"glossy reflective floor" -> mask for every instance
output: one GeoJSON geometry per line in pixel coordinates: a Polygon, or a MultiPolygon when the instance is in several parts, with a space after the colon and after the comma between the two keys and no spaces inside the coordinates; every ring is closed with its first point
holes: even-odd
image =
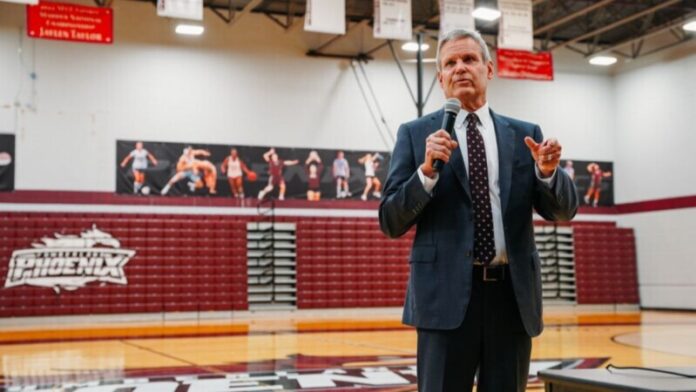
{"type": "MultiPolygon", "coordinates": [[[[119,391],[258,391],[311,389],[317,391],[344,391],[367,387],[383,391],[414,391],[416,333],[400,324],[400,309],[386,309],[344,310],[218,314],[191,314],[97,318],[8,319],[0,320],[0,369],[3,388],[10,391],[37,390],[94,392],[119,391]]],[[[555,368],[602,367],[609,363],[620,366],[696,366],[696,312],[642,312],[630,309],[594,308],[550,306],[546,308],[546,328],[541,337],[534,339],[529,390],[542,390],[542,384],[533,376],[538,369],[555,368]]]]}

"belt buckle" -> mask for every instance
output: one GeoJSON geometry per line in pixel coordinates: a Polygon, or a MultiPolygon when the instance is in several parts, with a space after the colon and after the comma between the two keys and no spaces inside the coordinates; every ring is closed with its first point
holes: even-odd
{"type": "Polygon", "coordinates": [[[500,268],[498,267],[494,267],[484,266],[483,269],[483,281],[486,282],[495,282],[501,280],[497,277],[489,277],[487,272],[489,269],[500,268]]]}

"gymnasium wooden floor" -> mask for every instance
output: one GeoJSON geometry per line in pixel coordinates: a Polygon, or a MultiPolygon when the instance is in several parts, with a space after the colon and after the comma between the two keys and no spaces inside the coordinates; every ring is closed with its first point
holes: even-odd
{"type": "MultiPolygon", "coordinates": [[[[414,391],[416,334],[412,329],[403,327],[400,322],[400,309],[381,309],[243,313],[221,315],[167,315],[113,318],[96,317],[20,320],[0,319],[0,390],[14,391],[37,390],[95,392],[118,391],[258,391],[311,389],[315,391],[345,391],[368,387],[383,391],[414,391]]],[[[548,306],[545,311],[546,328],[542,336],[534,340],[532,371],[547,368],[602,367],[609,363],[622,366],[696,366],[696,312],[641,311],[625,309],[548,306]]],[[[528,390],[542,390],[542,385],[531,375],[528,390]]]]}

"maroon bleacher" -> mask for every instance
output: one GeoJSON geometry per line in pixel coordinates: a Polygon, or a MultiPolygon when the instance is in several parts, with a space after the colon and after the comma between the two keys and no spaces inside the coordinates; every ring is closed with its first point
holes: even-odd
{"type": "Polygon", "coordinates": [[[380,230],[376,218],[304,218],[297,221],[297,282],[298,308],[371,307],[402,306],[409,272],[408,257],[413,236],[413,231],[396,240],[388,240],[380,230]]]}
{"type": "Polygon", "coordinates": [[[614,225],[607,225],[583,223],[573,224],[577,299],[578,304],[635,304],[639,302],[636,265],[636,250],[633,229],[619,228],[614,225]]]}
{"type": "MultiPolygon", "coordinates": [[[[248,310],[247,289],[246,223],[257,217],[170,214],[62,213],[8,213],[0,213],[0,260],[9,260],[14,250],[28,248],[44,236],[52,237],[54,233],[77,234],[95,225],[120,240],[122,248],[135,250],[136,254],[125,267],[127,286],[92,283],[75,291],[63,291],[58,295],[49,288],[23,286],[0,289],[0,317],[79,314],[236,310],[248,310]]],[[[414,232],[410,232],[399,239],[388,239],[380,232],[376,218],[276,217],[276,221],[297,223],[296,239],[297,262],[297,308],[381,307],[402,306],[409,273],[408,256],[414,232]]],[[[632,229],[617,228],[614,222],[574,222],[577,301],[582,304],[638,303],[635,245],[632,229]]],[[[7,277],[8,263],[0,264],[0,278],[7,277]]]]}
{"type": "MultiPolygon", "coordinates": [[[[135,250],[136,254],[124,267],[128,285],[91,283],[74,291],[63,290],[57,295],[51,288],[22,286],[0,289],[0,317],[16,316],[184,311],[247,310],[246,220],[237,217],[205,215],[185,215],[64,213],[2,213],[0,217],[0,259],[9,260],[14,250],[30,248],[44,236],[51,237],[55,234],[78,234],[96,224],[99,229],[107,232],[120,241],[122,248],[135,250]]],[[[7,277],[8,262],[0,263],[0,276],[7,277]]]]}

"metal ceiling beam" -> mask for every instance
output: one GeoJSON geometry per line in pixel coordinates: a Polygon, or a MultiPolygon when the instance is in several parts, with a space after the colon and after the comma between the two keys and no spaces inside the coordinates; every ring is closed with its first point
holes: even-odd
{"type": "Polygon", "coordinates": [[[645,41],[644,40],[640,40],[631,44],[631,54],[634,59],[638,57],[643,47],[643,45],[645,41]]]}
{"type": "Polygon", "coordinates": [[[286,12],[284,13],[271,12],[266,10],[261,10],[261,12],[274,22],[285,30],[290,31],[294,24],[295,12],[295,5],[294,1],[290,0],[286,0],[286,12]],[[285,16],[285,22],[281,21],[280,16],[285,16]]]}
{"type": "Polygon", "coordinates": [[[294,10],[295,4],[293,0],[287,0],[287,8],[286,29],[288,29],[293,25],[294,19],[294,10]]]}
{"type": "MultiPolygon", "coordinates": [[[[242,10],[234,15],[230,15],[228,22],[224,17],[223,19],[231,26],[244,16],[248,14],[262,2],[262,0],[252,0],[244,6],[242,10]]],[[[219,16],[222,18],[222,16],[218,15],[219,16]]]]}
{"type": "Polygon", "coordinates": [[[588,52],[590,52],[594,51],[597,46],[598,46],[599,42],[600,35],[596,35],[593,39],[591,43],[587,45],[588,52]]]}
{"type": "Polygon", "coordinates": [[[675,27],[679,26],[688,20],[696,15],[696,13],[692,13],[681,17],[666,24],[664,24],[642,35],[635,37],[629,39],[601,49],[595,52],[588,54],[588,56],[596,53],[615,50],[623,46],[631,44],[637,41],[645,40],[654,36],[662,33],[675,27]]]}
{"type": "Polygon", "coordinates": [[[688,37],[684,39],[673,43],[658,47],[647,52],[642,53],[642,56],[646,56],[657,52],[677,46],[682,44],[690,40],[688,37]]]}
{"type": "Polygon", "coordinates": [[[424,24],[420,24],[413,26],[413,31],[415,32],[422,31],[426,30],[428,25],[435,22],[439,20],[440,16],[439,13],[428,18],[424,24]]]}
{"type": "Polygon", "coordinates": [[[535,35],[544,33],[556,27],[564,24],[570,21],[586,14],[594,10],[605,6],[611,3],[616,0],[604,0],[590,6],[573,13],[539,28],[534,30],[535,35]]]}
{"type": "Polygon", "coordinates": [[[367,55],[370,55],[379,50],[383,48],[388,45],[388,42],[384,42],[371,49],[364,53],[367,55]]]}
{"type": "Polygon", "coordinates": [[[613,53],[619,55],[624,58],[630,58],[632,57],[628,54],[622,52],[618,50],[615,50],[610,53],[613,53]]]}
{"type": "Polygon", "coordinates": [[[318,53],[335,42],[346,36],[344,35],[336,35],[325,43],[314,49],[311,49],[310,52],[318,53]]]}
{"type": "Polygon", "coordinates": [[[588,54],[580,49],[574,47],[570,45],[568,45],[567,48],[568,49],[575,52],[585,56],[588,54]]]}
{"type": "Polygon", "coordinates": [[[656,13],[653,13],[644,19],[640,29],[639,32],[643,32],[647,31],[650,26],[652,25],[655,18],[656,13]]]}
{"type": "Polygon", "coordinates": [[[608,31],[651,13],[655,12],[660,9],[668,7],[682,1],[683,0],[668,0],[663,3],[632,15],[617,21],[611,24],[563,42],[553,46],[548,50],[552,51],[563,47],[595,36],[604,32],[608,31]]]}
{"type": "Polygon", "coordinates": [[[671,30],[670,28],[670,33],[678,40],[683,40],[687,38],[687,33],[682,29],[672,28],[671,30]]]}
{"type": "Polygon", "coordinates": [[[426,24],[433,23],[440,20],[440,16],[439,12],[438,14],[431,16],[426,22],[426,24]]]}
{"type": "Polygon", "coordinates": [[[252,0],[243,7],[243,8],[240,12],[240,16],[248,14],[261,3],[262,3],[262,0],[252,0]]]}
{"type": "Polygon", "coordinates": [[[274,22],[279,26],[285,30],[288,28],[287,24],[279,19],[274,14],[270,13],[264,13],[268,18],[274,22]]]}
{"type": "Polygon", "coordinates": [[[317,57],[337,59],[348,60],[354,60],[363,62],[367,62],[374,59],[367,54],[363,53],[359,53],[355,55],[334,54],[312,53],[307,53],[308,56],[313,57],[317,57]]]}
{"type": "Polygon", "coordinates": [[[232,4],[232,0],[228,0],[227,14],[226,16],[220,11],[216,8],[211,6],[209,7],[213,13],[228,24],[234,19],[236,11],[232,4]]]}
{"type": "Polygon", "coordinates": [[[554,7],[547,6],[549,7],[545,7],[541,8],[541,12],[534,14],[534,9],[533,12],[533,19],[544,20],[548,20],[549,15],[554,7]]]}

